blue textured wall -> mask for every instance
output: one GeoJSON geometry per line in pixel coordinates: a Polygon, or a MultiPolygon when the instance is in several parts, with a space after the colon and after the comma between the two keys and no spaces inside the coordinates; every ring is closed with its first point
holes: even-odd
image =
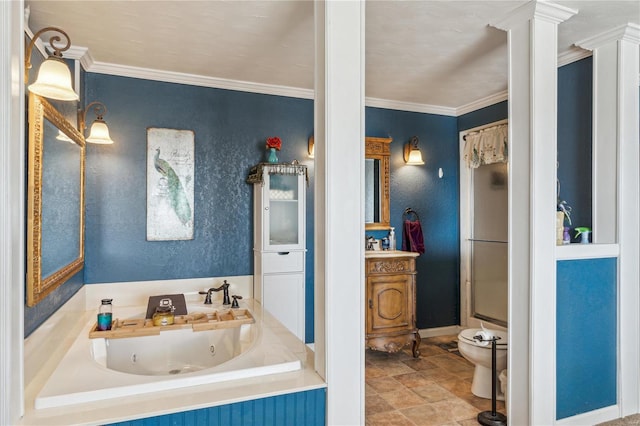
{"type": "MultiPolygon", "coordinates": [[[[252,187],[243,182],[249,167],[265,158],[264,139],[275,134],[283,138],[282,160],[289,161],[295,158],[308,165],[311,183],[307,193],[306,341],[313,341],[313,163],[307,156],[307,139],[313,132],[313,101],[206,88],[89,73],[83,74],[86,103],[100,99],[110,110],[105,117],[116,145],[107,146],[88,145],[86,188],[86,250],[85,283],[91,283],[252,274],[252,187]],[[163,127],[194,130],[196,155],[195,212],[195,239],[190,241],[146,242],[146,127],[163,127]]],[[[407,206],[415,209],[421,216],[427,252],[418,259],[417,323],[420,328],[459,324],[459,220],[458,131],[507,118],[507,101],[456,118],[366,107],[366,136],[393,137],[391,169],[391,223],[397,230],[397,243],[400,248],[402,213],[407,206]],[[426,164],[422,166],[406,166],[402,159],[402,147],[413,134],[418,136],[426,164]],[[443,167],[444,179],[437,179],[438,167],[443,167]]],[[[559,105],[558,154],[563,197],[574,207],[573,217],[582,224],[590,223],[591,185],[589,168],[591,119],[591,60],[586,59],[559,69],[558,93],[559,105]]],[[[25,309],[25,323],[30,331],[41,323],[82,285],[77,283],[67,286],[42,302],[38,309],[25,309]]]]}
{"type": "Polygon", "coordinates": [[[32,307],[27,307],[25,299],[24,314],[24,335],[27,337],[53,314],[77,292],[83,285],[83,269],[74,275],[62,285],[55,289],[40,302],[32,307]]]}
{"type": "MultiPolygon", "coordinates": [[[[251,275],[253,271],[253,218],[252,185],[246,184],[245,179],[249,168],[266,158],[265,141],[268,136],[280,136],[284,145],[278,155],[280,160],[287,162],[297,159],[304,164],[312,165],[307,155],[307,141],[313,130],[313,101],[183,85],[89,73],[86,77],[86,101],[100,100],[110,109],[106,117],[115,145],[102,146],[89,144],[87,149],[86,248],[85,283],[156,280],[234,275],[251,275]],[[195,204],[194,239],[187,241],[146,241],[146,130],[149,126],[193,130],[195,134],[195,204]]],[[[313,316],[313,249],[307,253],[307,272],[308,318],[313,316]]],[[[307,248],[313,248],[313,186],[309,186],[307,200],[307,248]]],[[[307,339],[313,341],[313,321],[307,329],[307,339]]]]}
{"type": "Polygon", "coordinates": [[[556,391],[556,408],[557,420],[616,404],[617,338],[617,260],[613,258],[601,259],[565,261],[557,261],[557,280],[556,391]]]}
{"type": "Polygon", "coordinates": [[[455,117],[373,108],[366,108],[366,135],[376,137],[391,137],[390,183],[391,187],[390,204],[391,225],[396,229],[397,247],[401,248],[403,211],[410,206],[419,214],[425,243],[425,253],[417,258],[417,298],[416,311],[418,329],[459,324],[459,183],[457,130],[455,117]],[[425,162],[424,166],[408,166],[403,161],[403,146],[414,135],[420,139],[419,147],[425,162]],[[444,178],[438,179],[438,167],[443,168],[444,178]]]}
{"type": "MultiPolygon", "coordinates": [[[[557,173],[561,188],[560,193],[561,200],[565,200],[572,208],[571,216],[572,222],[572,227],[584,226],[591,227],[592,223],[592,114],[592,57],[584,59],[559,68],[558,75],[558,117],[557,150],[559,167],[557,173]]],[[[574,242],[579,241],[574,238],[574,242]]]]}
{"type": "Polygon", "coordinates": [[[182,426],[200,425],[215,426],[283,426],[288,425],[325,426],[326,389],[318,389],[310,391],[295,393],[214,407],[119,423],[113,424],[120,426],[157,426],[161,425],[182,426]]]}
{"type": "Polygon", "coordinates": [[[508,118],[508,105],[507,100],[463,115],[458,117],[458,131],[461,131],[484,125],[508,118]]]}

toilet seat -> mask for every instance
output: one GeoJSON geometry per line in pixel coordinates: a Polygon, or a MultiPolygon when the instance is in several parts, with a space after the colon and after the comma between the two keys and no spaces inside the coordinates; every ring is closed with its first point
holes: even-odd
{"type": "MultiPolygon", "coordinates": [[[[482,330],[478,328],[472,328],[463,330],[459,333],[459,337],[467,343],[481,348],[491,349],[491,345],[480,345],[478,341],[472,338],[478,331],[482,330]]],[[[497,350],[506,350],[508,343],[508,335],[506,331],[496,330],[486,329],[486,330],[501,338],[496,342],[497,350]]]]}

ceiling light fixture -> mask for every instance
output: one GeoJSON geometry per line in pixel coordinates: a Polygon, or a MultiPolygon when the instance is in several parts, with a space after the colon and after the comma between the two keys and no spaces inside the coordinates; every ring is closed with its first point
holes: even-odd
{"type": "Polygon", "coordinates": [[[86,113],[93,105],[94,113],[96,114],[96,118],[91,126],[89,135],[85,140],[90,143],[97,144],[113,144],[114,142],[110,137],[108,128],[103,118],[107,111],[107,109],[105,105],[98,101],[94,101],[87,105],[85,109],[78,112],[80,131],[83,135],[86,128],[86,113]]]}
{"type": "Polygon", "coordinates": [[[49,43],[54,52],[40,66],[36,80],[34,83],[28,86],[29,91],[41,96],[53,99],[67,101],[76,101],[80,98],[73,89],[72,84],[71,73],[67,64],[63,61],[61,52],[68,50],[71,45],[70,39],[64,31],[55,27],[46,27],[35,33],[27,47],[25,57],[25,84],[29,83],[29,71],[32,67],[31,60],[31,55],[33,47],[41,34],[50,31],[54,31],[63,35],[66,39],[66,44],[62,47],[56,47],[54,43],[60,42],[61,38],[57,35],[51,36],[49,43]]]}
{"type": "Polygon", "coordinates": [[[404,160],[407,165],[423,165],[424,163],[421,152],[418,147],[419,140],[417,136],[413,136],[404,146],[404,160]]]}

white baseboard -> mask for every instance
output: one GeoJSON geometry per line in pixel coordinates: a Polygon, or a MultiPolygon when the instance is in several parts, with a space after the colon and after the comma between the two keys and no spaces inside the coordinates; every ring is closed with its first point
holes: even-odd
{"type": "Polygon", "coordinates": [[[575,426],[594,425],[620,418],[621,417],[620,408],[617,404],[613,406],[607,407],[585,413],[562,419],[555,422],[556,425],[569,426],[575,426]]]}
{"type": "Polygon", "coordinates": [[[456,324],[452,326],[440,327],[435,328],[423,329],[419,330],[419,334],[421,338],[435,337],[439,336],[448,335],[458,335],[462,328],[456,324]]]}

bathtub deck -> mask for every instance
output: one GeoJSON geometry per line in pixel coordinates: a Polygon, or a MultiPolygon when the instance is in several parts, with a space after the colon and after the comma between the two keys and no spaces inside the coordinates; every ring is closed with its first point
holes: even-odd
{"type": "Polygon", "coordinates": [[[32,374],[27,374],[25,397],[25,413],[19,425],[39,425],[104,424],[229,404],[244,401],[327,387],[325,383],[314,370],[314,354],[300,341],[268,313],[263,313],[260,304],[251,300],[245,300],[246,306],[254,313],[256,321],[269,328],[272,333],[293,352],[300,361],[302,366],[301,370],[252,378],[193,386],[183,388],[115,398],[104,400],[36,410],[34,405],[36,398],[66,352],[71,346],[89,318],[93,318],[95,312],[85,312],[83,316],[61,310],[50,319],[53,324],[47,324],[37,337],[38,342],[25,342],[25,357],[29,363],[27,366],[32,374]],[[61,329],[67,332],[56,334],[55,322],[66,324],[61,329]],[[37,362],[38,366],[30,365],[37,362]]]}

